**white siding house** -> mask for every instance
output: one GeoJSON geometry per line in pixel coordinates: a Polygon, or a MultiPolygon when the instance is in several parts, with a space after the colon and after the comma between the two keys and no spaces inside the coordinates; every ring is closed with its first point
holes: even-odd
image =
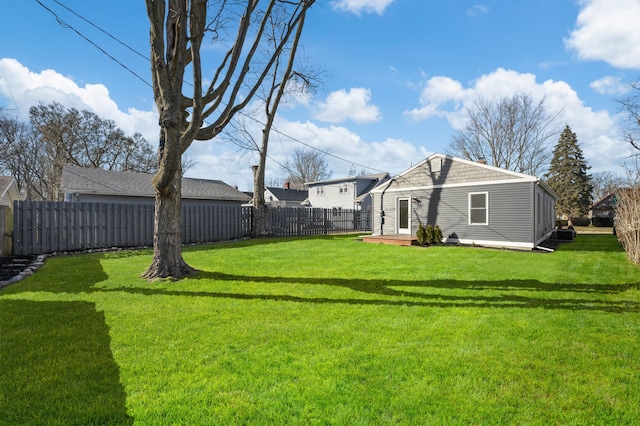
{"type": "Polygon", "coordinates": [[[390,177],[388,173],[381,173],[372,175],[356,176],[305,183],[308,189],[308,198],[310,207],[319,208],[354,210],[371,210],[371,204],[370,191],[387,181],[390,177]]]}

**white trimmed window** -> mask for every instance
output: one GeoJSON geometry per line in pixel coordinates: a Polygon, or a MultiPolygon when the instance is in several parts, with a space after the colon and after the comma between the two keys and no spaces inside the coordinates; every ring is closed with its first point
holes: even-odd
{"type": "Polygon", "coordinates": [[[469,225],[488,225],[489,210],[488,205],[488,192],[478,192],[476,193],[469,193],[469,203],[468,201],[469,209],[469,225]]]}

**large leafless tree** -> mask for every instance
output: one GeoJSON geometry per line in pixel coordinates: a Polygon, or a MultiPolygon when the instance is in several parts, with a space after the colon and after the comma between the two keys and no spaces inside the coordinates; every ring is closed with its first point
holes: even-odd
{"type": "Polygon", "coordinates": [[[287,179],[293,189],[303,189],[305,183],[328,179],[332,173],[325,159],[325,154],[315,150],[297,148],[294,152],[292,158],[284,163],[283,167],[288,176],[287,179]]]}
{"type": "Polygon", "coordinates": [[[181,246],[181,159],[194,140],[209,140],[220,134],[233,117],[252,100],[284,49],[300,36],[299,24],[315,0],[249,0],[245,1],[169,0],[146,0],[150,29],[152,80],[155,101],[159,114],[160,132],[158,158],[158,170],[152,181],[155,189],[154,254],[152,264],[143,275],[150,279],[167,277],[180,278],[194,270],[183,260],[181,246]],[[204,86],[201,46],[206,37],[211,37],[224,51],[208,85],[204,86]],[[283,37],[273,46],[269,29],[275,19],[283,29],[283,37]],[[234,39],[227,40],[224,35],[235,33],[234,39]],[[183,83],[187,77],[193,84],[188,86],[183,83]]]}
{"type": "Polygon", "coordinates": [[[64,166],[68,165],[115,170],[124,170],[140,172],[155,172],[156,162],[153,148],[139,133],[129,137],[111,120],[104,119],[90,111],[67,108],[56,102],[31,107],[29,113],[30,123],[23,123],[5,114],[0,114],[0,167],[15,177],[19,187],[30,200],[57,200],[59,191],[61,174],[64,166]]]}
{"type": "Polygon", "coordinates": [[[631,144],[636,150],[640,151],[640,78],[639,80],[630,84],[632,92],[628,97],[617,101],[621,106],[622,111],[625,113],[626,117],[625,123],[623,131],[625,140],[631,144]]]}
{"type": "Polygon", "coordinates": [[[525,93],[517,93],[512,96],[496,99],[478,98],[467,112],[467,120],[465,128],[457,133],[449,144],[449,150],[452,154],[474,161],[484,160],[491,165],[526,174],[539,175],[547,165],[551,157],[550,139],[559,133],[554,123],[559,113],[551,114],[544,99],[535,100],[532,95],[525,93]]]}
{"type": "MultiPolygon", "coordinates": [[[[280,53],[264,83],[256,95],[259,100],[251,111],[246,110],[241,114],[237,115],[225,131],[225,136],[241,150],[258,156],[257,164],[252,166],[253,174],[253,231],[255,235],[264,235],[267,231],[267,221],[268,211],[264,197],[266,167],[269,145],[277,112],[281,103],[287,97],[303,96],[316,90],[322,72],[310,68],[305,60],[298,60],[299,39],[304,25],[305,12],[303,13],[298,25],[295,36],[291,45],[280,53]],[[255,124],[260,124],[262,128],[258,138],[255,124]]],[[[275,49],[280,41],[286,34],[283,27],[278,24],[278,20],[274,20],[270,27],[272,48],[275,49]]]]}
{"type": "Polygon", "coordinates": [[[593,187],[593,201],[596,202],[604,198],[613,193],[620,188],[625,186],[626,182],[624,178],[610,171],[603,171],[601,172],[593,173],[591,179],[591,184],[593,187]]]}

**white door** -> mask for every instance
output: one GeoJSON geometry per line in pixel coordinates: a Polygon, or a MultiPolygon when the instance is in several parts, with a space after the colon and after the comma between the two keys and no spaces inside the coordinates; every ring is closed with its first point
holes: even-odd
{"type": "Polygon", "coordinates": [[[411,219],[410,198],[398,198],[397,203],[396,215],[398,229],[397,230],[398,234],[411,234],[411,219]]]}

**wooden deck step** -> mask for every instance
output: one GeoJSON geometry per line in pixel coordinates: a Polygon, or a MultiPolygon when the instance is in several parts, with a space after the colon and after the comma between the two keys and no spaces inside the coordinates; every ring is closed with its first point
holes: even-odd
{"type": "Polygon", "coordinates": [[[403,235],[392,234],[388,235],[375,235],[363,236],[362,239],[365,242],[372,243],[389,244],[405,246],[417,245],[417,238],[412,235],[403,235]]]}

